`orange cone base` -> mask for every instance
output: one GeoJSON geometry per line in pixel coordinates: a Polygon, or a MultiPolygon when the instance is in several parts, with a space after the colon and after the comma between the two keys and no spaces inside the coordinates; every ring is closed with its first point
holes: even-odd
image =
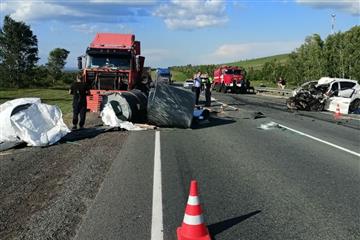
{"type": "Polygon", "coordinates": [[[184,236],[182,233],[181,227],[178,227],[177,230],[177,240],[211,240],[210,236],[207,232],[207,235],[199,237],[184,236]]]}

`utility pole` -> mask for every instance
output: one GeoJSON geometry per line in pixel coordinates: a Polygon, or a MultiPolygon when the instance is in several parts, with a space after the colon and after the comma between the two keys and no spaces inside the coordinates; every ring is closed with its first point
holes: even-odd
{"type": "Polygon", "coordinates": [[[335,33],[335,29],[334,31],[335,28],[336,16],[335,14],[331,14],[332,20],[331,30],[331,34],[334,34],[335,33]]]}

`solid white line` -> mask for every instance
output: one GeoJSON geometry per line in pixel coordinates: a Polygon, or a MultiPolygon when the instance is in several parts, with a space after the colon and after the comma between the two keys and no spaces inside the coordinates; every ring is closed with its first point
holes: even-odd
{"type": "Polygon", "coordinates": [[[155,140],[154,163],[153,186],[152,214],[151,236],[151,240],[163,240],[163,221],[162,194],[161,171],[161,159],[160,136],[160,132],[156,130],[155,135],[155,140]]]}
{"type": "Polygon", "coordinates": [[[360,153],[355,152],[345,148],[332,143],[326,141],[310,135],[299,131],[283,125],[279,124],[278,126],[294,132],[306,137],[310,138],[314,140],[328,145],[346,152],[356,156],[360,157],[360,153]]]}

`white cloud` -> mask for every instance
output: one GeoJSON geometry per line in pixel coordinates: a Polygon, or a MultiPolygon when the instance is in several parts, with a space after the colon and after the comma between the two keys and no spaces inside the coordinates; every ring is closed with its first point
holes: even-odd
{"type": "Polygon", "coordinates": [[[303,5],[307,5],[312,7],[319,8],[337,9],[350,13],[354,15],[360,15],[360,0],[296,0],[296,2],[303,5]]]}
{"type": "Polygon", "coordinates": [[[293,42],[268,42],[248,43],[228,44],[224,44],[217,48],[214,52],[210,54],[205,58],[207,62],[201,61],[202,64],[209,63],[223,63],[255,58],[268,56],[286,53],[290,53],[303,43],[300,41],[295,41],[293,42]]]}
{"type": "Polygon", "coordinates": [[[147,4],[152,4],[156,2],[156,0],[89,0],[89,2],[94,3],[105,3],[122,4],[132,4],[130,5],[138,4],[142,5],[147,4]]]}
{"type": "Polygon", "coordinates": [[[112,31],[117,32],[126,32],[127,30],[126,26],[122,24],[110,24],[112,25],[106,24],[88,24],[85,23],[81,24],[76,24],[69,26],[74,30],[83,33],[93,35],[98,32],[108,32],[112,31]]]}
{"type": "Polygon", "coordinates": [[[133,20],[132,16],[151,15],[146,11],[151,5],[155,3],[155,0],[136,0],[132,1],[128,0],[79,0],[75,1],[71,0],[25,0],[21,1],[1,0],[0,12],[4,14],[8,14],[16,20],[21,21],[48,20],[58,20],[72,22],[88,21],[97,22],[116,22],[120,21],[124,22],[133,20]]]}
{"type": "Polygon", "coordinates": [[[46,1],[33,1],[18,1],[10,2],[3,2],[2,5],[1,11],[9,12],[11,17],[16,20],[21,21],[26,21],[38,19],[43,19],[50,18],[54,16],[75,16],[79,17],[84,16],[84,13],[67,7],[46,1]]]}
{"type": "Polygon", "coordinates": [[[182,29],[189,30],[208,27],[217,26],[225,24],[228,20],[225,9],[226,2],[222,0],[194,0],[188,1],[176,0],[172,0],[170,3],[161,5],[155,12],[154,15],[163,18],[165,23],[168,28],[173,29],[182,29]]]}

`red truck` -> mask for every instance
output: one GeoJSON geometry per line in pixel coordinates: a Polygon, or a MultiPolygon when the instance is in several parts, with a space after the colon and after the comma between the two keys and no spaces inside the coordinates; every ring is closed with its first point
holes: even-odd
{"type": "Polygon", "coordinates": [[[78,66],[82,71],[82,80],[87,83],[90,88],[90,94],[87,98],[87,109],[93,112],[99,112],[102,100],[102,95],[112,92],[128,91],[137,88],[141,89],[145,87],[144,85],[149,84],[143,81],[143,70],[145,57],[140,56],[140,42],[135,40],[135,35],[131,34],[101,33],[97,33],[95,37],[86,51],[86,54],[78,58],[78,66]]]}
{"type": "Polygon", "coordinates": [[[219,92],[221,92],[225,93],[229,90],[230,90],[235,93],[246,92],[247,90],[247,85],[245,79],[244,72],[245,71],[240,68],[236,66],[221,66],[214,70],[214,74],[213,89],[219,92]]]}

